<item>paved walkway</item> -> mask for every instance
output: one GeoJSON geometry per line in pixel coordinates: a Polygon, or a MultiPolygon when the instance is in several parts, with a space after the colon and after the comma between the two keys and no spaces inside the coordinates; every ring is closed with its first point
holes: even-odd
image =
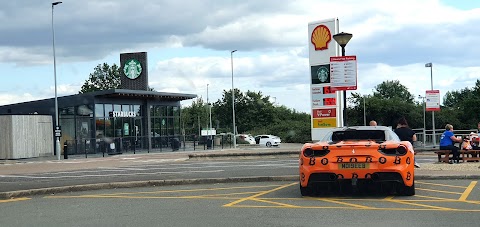
{"type": "MultiPolygon", "coordinates": [[[[0,175],[24,174],[35,173],[63,171],[86,169],[91,169],[101,167],[118,167],[131,166],[140,163],[151,162],[155,163],[164,162],[171,162],[182,161],[191,159],[234,158],[252,158],[260,156],[282,156],[289,155],[293,158],[297,156],[302,144],[283,144],[278,148],[245,147],[234,149],[201,150],[191,151],[168,151],[152,153],[127,153],[119,155],[105,155],[104,158],[102,154],[92,155],[88,155],[88,159],[83,155],[70,156],[65,160],[61,155],[61,160],[57,160],[56,156],[43,157],[37,158],[14,160],[0,160],[0,175]]],[[[457,164],[433,163],[422,164],[420,169],[416,169],[416,175],[434,176],[439,175],[464,177],[468,175],[473,175],[480,176],[480,162],[469,162],[457,164]]],[[[417,152],[418,156],[431,156],[433,158],[437,156],[431,151],[417,152]]]]}

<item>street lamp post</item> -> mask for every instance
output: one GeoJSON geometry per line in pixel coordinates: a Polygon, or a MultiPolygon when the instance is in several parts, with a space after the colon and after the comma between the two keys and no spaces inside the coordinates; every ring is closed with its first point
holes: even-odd
{"type": "MultiPolygon", "coordinates": [[[[342,56],[345,56],[345,47],[352,37],[353,35],[349,33],[346,33],[343,32],[333,35],[334,40],[341,46],[342,56]]],[[[344,127],[347,126],[347,105],[346,90],[344,90],[343,93],[343,115],[344,127]]]]}
{"type": "MultiPolygon", "coordinates": [[[[432,120],[433,136],[433,148],[437,147],[436,146],[436,142],[435,127],[435,118],[434,111],[432,111],[432,120]]],[[[431,90],[433,90],[433,64],[430,62],[425,64],[425,67],[429,67],[430,68],[431,80],[431,90]]]]}
{"type": "MultiPolygon", "coordinates": [[[[50,5],[52,5],[52,38],[53,48],[54,68],[54,77],[55,97],[55,131],[60,129],[59,128],[59,124],[58,107],[57,88],[56,69],[56,65],[55,46],[55,36],[53,14],[54,16],[54,6],[63,3],[61,2],[54,2],[50,5]]],[[[56,149],[57,159],[60,160],[60,155],[61,151],[59,137],[55,134],[56,140],[56,149]]]]}
{"type": "Polygon", "coordinates": [[[211,138],[210,130],[212,129],[212,125],[211,110],[211,106],[209,102],[208,88],[209,84],[207,84],[207,104],[209,108],[209,122],[208,133],[207,135],[210,140],[211,138]]]}
{"type": "Polygon", "coordinates": [[[232,50],[231,53],[231,64],[232,82],[232,108],[233,126],[233,144],[235,149],[236,147],[236,133],[235,116],[235,105],[234,101],[235,99],[234,88],[233,71],[233,53],[237,51],[238,50],[232,50]]]}
{"type": "Polygon", "coordinates": [[[363,108],[364,122],[364,126],[366,126],[366,99],[364,94],[363,99],[363,108]]]}
{"type": "Polygon", "coordinates": [[[423,100],[423,146],[425,146],[426,138],[426,101],[425,99],[426,97],[419,95],[418,98],[423,100]]]}

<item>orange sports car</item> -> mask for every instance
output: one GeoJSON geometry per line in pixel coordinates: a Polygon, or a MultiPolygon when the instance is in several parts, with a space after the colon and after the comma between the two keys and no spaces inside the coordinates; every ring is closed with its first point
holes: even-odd
{"type": "Polygon", "coordinates": [[[414,175],[414,151],[412,145],[406,141],[401,141],[398,137],[389,127],[377,126],[358,126],[350,127],[336,128],[327,133],[324,139],[316,143],[305,143],[301,150],[299,159],[300,191],[303,196],[319,193],[333,189],[348,187],[356,191],[360,187],[387,187],[401,195],[411,196],[415,194],[414,175]]]}

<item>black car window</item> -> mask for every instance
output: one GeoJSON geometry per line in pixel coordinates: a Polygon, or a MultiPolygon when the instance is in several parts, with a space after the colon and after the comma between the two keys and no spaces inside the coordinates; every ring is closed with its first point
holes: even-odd
{"type": "Polygon", "coordinates": [[[331,138],[333,142],[339,141],[356,140],[368,140],[381,141],[385,141],[385,132],[382,130],[348,130],[344,131],[334,131],[331,138]]]}

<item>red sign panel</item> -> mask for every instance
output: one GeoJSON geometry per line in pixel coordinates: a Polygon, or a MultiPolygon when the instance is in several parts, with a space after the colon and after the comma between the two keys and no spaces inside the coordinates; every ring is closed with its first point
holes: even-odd
{"type": "Polygon", "coordinates": [[[313,109],[312,117],[315,118],[325,118],[336,117],[336,109],[334,108],[331,108],[327,109],[313,109]]]}
{"type": "Polygon", "coordinates": [[[327,86],[323,87],[323,94],[330,94],[335,93],[335,90],[332,89],[331,86],[327,86]]]}
{"type": "Polygon", "coordinates": [[[330,57],[330,80],[332,85],[332,89],[337,90],[357,90],[357,61],[356,56],[342,56],[340,57],[330,57]]]}
{"type": "Polygon", "coordinates": [[[438,90],[427,90],[426,93],[426,111],[440,111],[440,91],[438,90]]]}
{"type": "Polygon", "coordinates": [[[326,106],[335,106],[336,104],[336,98],[323,98],[323,105],[326,106]]]}

